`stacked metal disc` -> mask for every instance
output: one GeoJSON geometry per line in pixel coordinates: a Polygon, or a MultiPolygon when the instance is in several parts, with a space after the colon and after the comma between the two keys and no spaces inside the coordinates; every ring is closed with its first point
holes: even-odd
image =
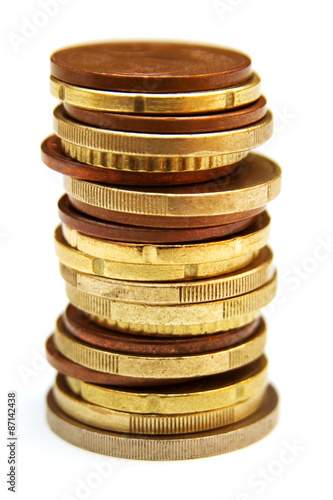
{"type": "Polygon", "coordinates": [[[272,135],[272,116],[261,93],[259,77],[252,71],[250,58],[241,53],[217,47],[168,43],[126,42],[85,45],[61,50],[51,56],[51,93],[63,102],[54,111],[55,134],[42,143],[43,163],[64,174],[65,195],[59,201],[60,226],[55,231],[56,252],[70,305],[57,321],[54,334],[47,340],[47,353],[50,364],[59,371],[55,385],[48,395],[48,422],[53,431],[67,441],[88,450],[124,458],[160,460],[195,458],[224,453],[253,443],[273,429],[277,414],[277,395],[267,378],[267,360],[264,354],[267,327],[259,311],[272,300],[276,287],[276,276],[268,243],[270,222],[265,205],[279,194],[281,172],[276,162],[250,151],[265,142],[272,135]]]}

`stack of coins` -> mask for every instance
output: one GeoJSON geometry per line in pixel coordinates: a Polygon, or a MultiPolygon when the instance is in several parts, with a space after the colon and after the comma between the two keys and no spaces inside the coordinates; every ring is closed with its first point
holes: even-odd
{"type": "Polygon", "coordinates": [[[56,252],[70,305],[56,323],[55,333],[47,341],[48,360],[59,373],[47,399],[50,429],[67,441],[88,450],[123,458],[162,460],[196,458],[224,453],[253,443],[271,431],[277,419],[277,394],[267,379],[267,360],[264,354],[267,327],[259,311],[273,299],[277,280],[268,243],[270,222],[265,206],[279,194],[281,173],[278,164],[250,151],[265,142],[272,135],[272,116],[261,93],[259,77],[252,71],[250,58],[241,53],[217,47],[171,43],[127,42],[85,45],[61,50],[51,56],[51,93],[63,102],[54,111],[55,134],[42,143],[42,159],[47,166],[63,174],[66,194],[58,202],[61,225],[55,231],[56,252]]]}

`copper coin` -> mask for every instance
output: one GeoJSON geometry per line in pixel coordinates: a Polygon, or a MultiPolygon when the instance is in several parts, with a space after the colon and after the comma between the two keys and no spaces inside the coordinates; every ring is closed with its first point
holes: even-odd
{"type": "MultiPolygon", "coordinates": [[[[151,387],[165,385],[170,385],[170,378],[164,379],[158,379],[140,378],[128,377],[100,372],[78,364],[68,359],[58,350],[54,341],[54,336],[51,334],[46,343],[46,357],[51,366],[64,375],[72,377],[91,383],[104,385],[128,387],[151,387]]],[[[172,379],[172,385],[179,384],[195,380],[200,377],[193,377],[189,378],[172,379]]]]}
{"type": "Polygon", "coordinates": [[[205,182],[230,174],[238,167],[238,163],[216,168],[197,171],[171,172],[137,172],[125,171],[89,165],[73,160],[65,155],[62,150],[61,141],[55,134],[44,140],[41,146],[41,154],[42,160],[47,166],[56,171],[74,178],[107,184],[133,186],[152,186],[193,184],[205,182]]]}
{"type": "Polygon", "coordinates": [[[71,204],[67,195],[65,195],[58,201],[58,212],[60,220],[71,228],[90,236],[108,240],[125,242],[130,243],[173,244],[181,243],[210,241],[232,235],[241,232],[249,227],[257,221],[257,217],[251,217],[234,223],[204,228],[184,229],[174,229],[141,227],[108,222],[102,221],[84,214],[75,209],[71,204]]]}
{"type": "Polygon", "coordinates": [[[183,230],[185,228],[191,229],[202,228],[210,228],[211,226],[220,227],[227,226],[225,235],[231,235],[229,225],[240,222],[244,220],[247,221],[265,210],[265,206],[254,209],[241,212],[210,216],[199,216],[195,217],[185,216],[180,217],[154,216],[121,212],[115,211],[93,206],[69,196],[70,203],[79,211],[94,218],[105,221],[141,227],[165,229],[183,230]]]}
{"type": "Polygon", "coordinates": [[[71,304],[67,308],[62,318],[65,326],[71,335],[93,346],[114,351],[132,354],[145,355],[167,356],[201,354],[211,352],[233,346],[249,338],[261,325],[263,321],[260,317],[243,327],[228,331],[210,335],[183,337],[179,338],[169,337],[152,337],[138,336],[130,334],[121,334],[98,325],[85,316],[84,313],[71,304]]]}
{"type": "Polygon", "coordinates": [[[116,42],[100,43],[70,47],[55,52],[51,57],[51,74],[61,81],[83,87],[102,90],[134,92],[140,93],[188,92],[209,90],[223,88],[238,84],[248,79],[252,71],[249,57],[241,53],[221,47],[182,43],[134,41],[130,42],[116,42]]]}
{"type": "Polygon", "coordinates": [[[65,110],[70,117],[80,122],[99,128],[142,133],[175,134],[204,133],[234,129],[246,126],[262,119],[265,115],[267,111],[266,100],[262,95],[258,100],[246,106],[226,111],[204,115],[178,116],[139,115],[120,113],[116,113],[97,111],[93,111],[64,104],[65,110]]]}

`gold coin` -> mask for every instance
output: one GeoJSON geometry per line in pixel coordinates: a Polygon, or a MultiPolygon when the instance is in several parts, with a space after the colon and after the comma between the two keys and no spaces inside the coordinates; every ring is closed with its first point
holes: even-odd
{"type": "Polygon", "coordinates": [[[222,300],[200,303],[194,303],[175,305],[162,305],[140,304],[116,301],[84,292],[66,283],[66,293],[69,300],[73,305],[90,315],[93,320],[114,330],[137,334],[158,335],[199,335],[237,328],[253,320],[258,316],[260,309],[268,305],[275,295],[276,291],[276,273],[269,282],[257,289],[246,294],[222,300]]]}
{"type": "Polygon", "coordinates": [[[239,422],[220,427],[213,430],[194,433],[163,436],[149,436],[141,435],[137,437],[130,434],[102,430],[77,421],[64,413],[56,403],[52,391],[49,392],[47,400],[47,421],[54,433],[66,441],[81,448],[101,454],[121,458],[143,460],[179,460],[200,458],[218,455],[237,450],[252,444],[266,436],[276,426],[278,414],[278,396],[273,386],[268,386],[262,403],[256,411],[239,422]]]}
{"type": "Polygon", "coordinates": [[[224,299],[245,294],[262,286],[273,277],[274,269],[272,261],[273,257],[271,250],[267,246],[259,251],[258,256],[254,258],[250,264],[230,274],[225,274],[209,280],[198,280],[187,282],[170,282],[162,283],[126,281],[100,277],[89,274],[83,274],[60,263],[60,272],[64,280],[71,285],[86,293],[103,297],[116,301],[149,304],[178,304],[206,302],[224,299]]]}
{"type": "Polygon", "coordinates": [[[204,412],[174,415],[142,414],[116,411],[89,403],[74,394],[67,386],[63,375],[58,374],[53,391],[53,395],[57,404],[69,416],[85,424],[104,429],[124,433],[154,435],[184,434],[209,430],[224,426],[246,418],[262,404],[266,390],[261,392],[249,399],[237,404],[223,408],[204,412]]]}
{"type": "Polygon", "coordinates": [[[177,217],[203,217],[223,215],[252,210],[265,206],[279,194],[281,186],[281,171],[279,166],[271,160],[260,155],[250,153],[240,165],[235,176],[225,176],[205,184],[206,190],[199,192],[196,186],[172,189],[154,188],[138,188],[109,186],[64,176],[64,189],[72,197],[79,201],[92,206],[120,213],[154,216],[161,216],[170,218],[177,217]]]}
{"type": "Polygon", "coordinates": [[[254,72],[247,81],[238,85],[217,90],[201,92],[171,93],[144,93],[103,91],[80,87],[62,82],[51,76],[51,82],[50,89],[53,96],[68,104],[86,109],[127,113],[154,114],[185,114],[211,112],[243,106],[256,100],[261,96],[260,79],[254,72]]]}
{"type": "Polygon", "coordinates": [[[269,238],[270,222],[269,215],[265,212],[257,216],[257,224],[238,234],[219,240],[204,243],[181,245],[158,245],[136,244],[116,242],[90,237],[70,228],[65,225],[56,229],[55,234],[55,241],[56,253],[60,261],[67,266],[80,272],[102,276],[109,278],[139,281],[179,281],[185,279],[191,279],[211,277],[233,272],[249,264],[260,249],[266,245],[269,238]]]}
{"type": "Polygon", "coordinates": [[[182,356],[154,356],[132,355],[96,348],[71,336],[66,330],[61,317],[59,317],[56,324],[55,335],[55,343],[60,353],[73,362],[96,371],[130,377],[145,378],[170,378],[170,385],[173,378],[187,378],[211,375],[224,372],[238,368],[255,360],[263,353],[266,341],[266,327],[263,321],[257,332],[248,339],[240,344],[229,348],[205,354],[182,356]]]}
{"type": "Polygon", "coordinates": [[[60,225],[56,230],[55,235],[55,247],[56,255],[62,263],[78,271],[105,277],[110,278],[139,281],[169,281],[209,277],[232,272],[249,264],[257,253],[254,252],[225,260],[213,262],[204,262],[201,264],[191,264],[157,265],[145,264],[141,265],[114,261],[87,254],[70,246],[63,237],[60,225]]]}
{"type": "Polygon", "coordinates": [[[234,371],[216,375],[185,383],[180,386],[171,386],[157,389],[145,389],[144,391],[131,389],[108,387],[89,383],[70,377],[66,377],[66,382],[72,391],[86,401],[113,410],[147,414],[183,414],[207,411],[234,405],[253,397],[262,391],[267,386],[267,359],[263,354],[259,359],[234,371]]]}
{"type": "Polygon", "coordinates": [[[212,168],[212,163],[207,158],[223,154],[232,155],[224,164],[234,163],[241,160],[233,155],[247,151],[261,145],[271,137],[273,130],[272,114],[268,111],[264,118],[253,124],[240,128],[221,132],[194,134],[148,134],[110,130],[91,127],[73,120],[66,116],[61,105],[54,110],[54,131],[61,140],[65,153],[71,157],[92,165],[130,170],[164,171],[166,167],[166,157],[174,161],[167,163],[169,171],[177,171],[187,169],[192,170],[212,168]],[[134,161],[128,161],[124,163],[115,161],[114,154],[134,157],[134,161]],[[178,158],[189,157],[204,157],[203,162],[199,166],[197,161],[184,162],[178,158]],[[146,158],[137,164],[135,160],[136,156],[146,158]],[[152,157],[154,161],[150,162],[149,157],[152,157]]]}

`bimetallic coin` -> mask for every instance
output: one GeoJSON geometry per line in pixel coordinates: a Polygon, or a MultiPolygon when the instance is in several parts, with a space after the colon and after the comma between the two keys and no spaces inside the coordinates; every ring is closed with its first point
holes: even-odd
{"type": "Polygon", "coordinates": [[[254,443],[268,434],[276,425],[278,414],[278,395],[272,386],[268,386],[262,403],[256,411],[239,422],[220,427],[213,430],[194,433],[163,436],[146,436],[142,435],[138,437],[131,434],[103,430],[83,424],[64,413],[56,403],[51,390],[48,396],[47,401],[47,421],[54,433],[66,441],[87,450],[115,457],[122,458],[144,460],[181,460],[208,457],[233,451],[254,443]]]}
{"type": "Polygon", "coordinates": [[[261,392],[267,386],[267,360],[263,354],[258,360],[235,370],[179,385],[171,385],[167,387],[156,388],[134,389],[116,388],[90,384],[71,377],[66,377],[66,381],[70,389],[84,400],[100,406],[120,411],[127,411],[131,413],[142,413],[169,414],[188,413],[206,411],[233,405],[252,397],[261,392]]]}
{"type": "Polygon", "coordinates": [[[227,407],[204,412],[185,414],[162,415],[121,412],[89,403],[76,395],[68,388],[64,376],[58,374],[53,391],[53,395],[57,404],[67,415],[85,424],[102,429],[110,430],[118,432],[134,434],[156,435],[184,434],[204,431],[224,426],[241,420],[256,411],[263,401],[266,393],[266,389],[249,399],[237,404],[227,407]]]}

